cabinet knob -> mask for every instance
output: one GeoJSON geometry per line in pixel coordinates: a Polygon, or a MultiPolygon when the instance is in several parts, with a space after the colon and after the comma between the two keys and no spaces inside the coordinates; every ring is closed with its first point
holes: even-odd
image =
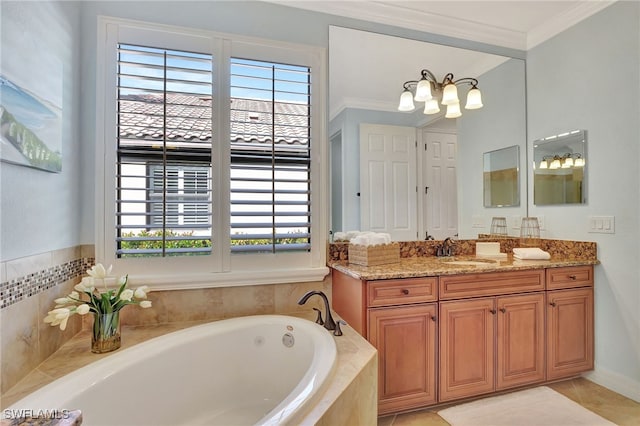
{"type": "Polygon", "coordinates": [[[436,322],[437,318],[436,316],[431,316],[432,321],[436,322]]]}
{"type": "Polygon", "coordinates": [[[405,295],[407,295],[411,292],[407,289],[402,289],[402,293],[405,295]]]}
{"type": "Polygon", "coordinates": [[[557,306],[556,305],[556,303],[554,302],[550,302],[549,305],[553,307],[557,306]]]}
{"type": "Polygon", "coordinates": [[[495,309],[491,309],[490,312],[492,314],[496,314],[497,311],[495,309]]]}
{"type": "Polygon", "coordinates": [[[569,275],[569,278],[572,280],[576,280],[577,278],[577,276],[575,275],[569,275]]]}
{"type": "Polygon", "coordinates": [[[502,307],[504,308],[500,308],[500,310],[502,313],[506,313],[506,308],[502,307]]]}

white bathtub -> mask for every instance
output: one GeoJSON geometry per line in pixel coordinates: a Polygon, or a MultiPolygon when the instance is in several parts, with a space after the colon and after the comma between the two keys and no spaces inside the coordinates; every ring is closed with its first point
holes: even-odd
{"type": "Polygon", "coordinates": [[[319,393],[330,376],[336,360],[336,348],[333,335],[315,323],[295,317],[274,315],[262,315],[229,319],[193,327],[162,336],[115,353],[54,381],[11,406],[10,410],[27,410],[80,409],[83,415],[83,425],[123,425],[277,425],[290,423],[300,416],[319,393]]]}

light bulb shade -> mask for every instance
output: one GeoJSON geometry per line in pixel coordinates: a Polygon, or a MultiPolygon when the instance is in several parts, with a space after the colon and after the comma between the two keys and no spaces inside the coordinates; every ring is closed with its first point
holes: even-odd
{"type": "Polygon", "coordinates": [[[399,104],[398,109],[400,111],[406,112],[407,111],[413,111],[415,108],[413,101],[413,97],[412,93],[408,90],[405,90],[401,95],[399,104]]]}
{"type": "Polygon", "coordinates": [[[425,103],[424,114],[435,114],[439,112],[440,112],[439,104],[438,103],[437,99],[433,98],[431,99],[426,101],[425,103]]]}
{"type": "Polygon", "coordinates": [[[459,104],[459,101],[456,84],[450,83],[444,86],[443,91],[442,99],[441,103],[448,106],[452,104],[459,104]]]}
{"type": "Polygon", "coordinates": [[[567,157],[564,161],[562,165],[563,168],[569,168],[574,166],[574,161],[572,157],[567,157]]]}
{"type": "Polygon", "coordinates": [[[584,167],[585,163],[585,162],[584,158],[577,158],[574,163],[574,166],[577,167],[584,167]]]}
{"type": "Polygon", "coordinates": [[[557,169],[561,168],[561,164],[559,159],[554,159],[551,163],[549,167],[551,169],[557,169]]]}
{"type": "Polygon", "coordinates": [[[462,116],[459,103],[455,103],[447,105],[447,110],[445,116],[447,118],[456,118],[462,116]]]}
{"type": "Polygon", "coordinates": [[[414,99],[414,101],[425,102],[432,99],[431,84],[428,80],[422,79],[418,82],[414,99]]]}
{"type": "Polygon", "coordinates": [[[548,169],[548,164],[547,160],[543,160],[540,162],[539,169],[548,169]]]}
{"type": "Polygon", "coordinates": [[[464,109],[472,110],[473,109],[478,109],[483,107],[480,90],[474,87],[468,92],[467,97],[467,101],[464,109]]]}

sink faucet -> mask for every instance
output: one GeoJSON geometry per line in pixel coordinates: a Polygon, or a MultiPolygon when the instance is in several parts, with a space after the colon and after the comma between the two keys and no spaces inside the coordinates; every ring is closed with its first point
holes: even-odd
{"type": "Polygon", "coordinates": [[[447,237],[443,242],[442,244],[437,246],[436,251],[436,255],[439,256],[449,256],[453,255],[454,243],[451,237],[447,237]]]}
{"type": "Polygon", "coordinates": [[[326,316],[326,320],[324,323],[324,327],[328,330],[336,330],[336,324],[331,314],[330,309],[329,302],[327,296],[321,291],[317,291],[313,290],[306,293],[298,302],[299,306],[305,304],[310,297],[314,295],[318,295],[321,296],[324,302],[326,311],[325,318],[326,316]]]}

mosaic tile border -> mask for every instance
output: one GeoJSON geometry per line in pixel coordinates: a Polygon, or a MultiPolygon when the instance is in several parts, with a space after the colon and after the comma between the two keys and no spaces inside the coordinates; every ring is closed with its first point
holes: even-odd
{"type": "Polygon", "coordinates": [[[0,310],[12,305],[25,299],[36,295],[67,281],[83,275],[96,262],[93,257],[80,258],[36,272],[4,282],[0,283],[0,310]]]}

